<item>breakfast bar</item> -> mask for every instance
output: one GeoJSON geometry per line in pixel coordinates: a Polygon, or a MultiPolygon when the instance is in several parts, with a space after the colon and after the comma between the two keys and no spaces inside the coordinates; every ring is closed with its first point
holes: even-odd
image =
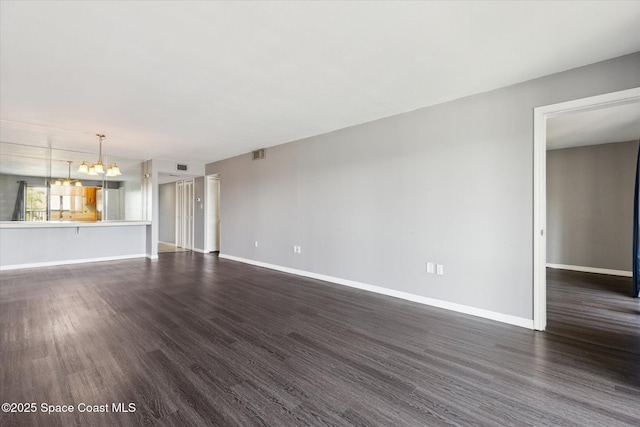
{"type": "Polygon", "coordinates": [[[147,256],[146,243],[151,221],[46,221],[40,222],[18,221],[1,221],[0,226],[0,270],[100,261],[143,257],[147,256]]]}

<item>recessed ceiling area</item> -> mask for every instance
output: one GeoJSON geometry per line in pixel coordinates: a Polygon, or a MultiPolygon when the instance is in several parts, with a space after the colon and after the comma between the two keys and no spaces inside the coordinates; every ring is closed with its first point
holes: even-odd
{"type": "Polygon", "coordinates": [[[138,160],[155,158],[205,163],[409,111],[639,51],[640,2],[592,1],[556,2],[176,2],[171,1],[29,2],[0,2],[0,140],[4,142],[95,152],[95,133],[106,133],[105,153],[138,160]]]}
{"type": "Polygon", "coordinates": [[[551,150],[619,142],[625,142],[640,139],[640,99],[629,102],[619,103],[581,110],[572,111],[552,117],[547,120],[547,150],[551,150]]]}

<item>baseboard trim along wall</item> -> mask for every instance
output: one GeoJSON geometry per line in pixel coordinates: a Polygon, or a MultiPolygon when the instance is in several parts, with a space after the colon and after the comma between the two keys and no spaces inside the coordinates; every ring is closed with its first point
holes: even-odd
{"type": "Polygon", "coordinates": [[[252,260],[230,255],[220,253],[219,258],[227,259],[292,274],[315,279],[359,289],[380,294],[453,311],[526,328],[533,329],[533,320],[491,311],[455,303],[435,299],[364,283],[291,268],[252,260]]]}
{"type": "Polygon", "coordinates": [[[548,263],[546,265],[547,268],[568,270],[575,271],[591,273],[610,275],[620,276],[627,277],[633,277],[632,271],[617,270],[600,268],[568,265],[548,263]]]}
{"type": "Polygon", "coordinates": [[[63,265],[86,263],[108,261],[120,260],[138,258],[144,258],[148,256],[145,254],[135,254],[131,255],[116,256],[93,258],[69,260],[63,260],[46,262],[21,264],[0,266],[0,271],[20,269],[33,268],[45,267],[63,265]]]}

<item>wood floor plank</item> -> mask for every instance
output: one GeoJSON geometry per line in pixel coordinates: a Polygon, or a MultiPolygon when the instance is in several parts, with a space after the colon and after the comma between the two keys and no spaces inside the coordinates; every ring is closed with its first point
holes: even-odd
{"type": "Polygon", "coordinates": [[[557,426],[640,426],[640,302],[629,296],[630,278],[554,270],[548,272],[548,330],[542,333],[362,291],[191,252],[161,253],[159,261],[131,260],[0,272],[0,401],[59,405],[135,403],[135,413],[0,413],[0,426],[132,425],[307,426],[466,426],[470,425],[557,426]]]}

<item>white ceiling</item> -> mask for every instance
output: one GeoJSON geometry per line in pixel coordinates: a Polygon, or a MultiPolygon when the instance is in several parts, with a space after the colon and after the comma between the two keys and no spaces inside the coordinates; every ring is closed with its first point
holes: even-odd
{"type": "Polygon", "coordinates": [[[582,146],[631,141],[640,139],[640,101],[621,103],[565,113],[547,119],[547,150],[561,149],[582,146]]]}
{"type": "Polygon", "coordinates": [[[168,1],[34,2],[0,2],[0,141],[92,152],[97,150],[96,132],[106,133],[105,152],[135,159],[160,158],[204,163],[385,117],[607,59],[640,50],[640,2],[589,1],[557,2],[174,2],[168,1]]]}

